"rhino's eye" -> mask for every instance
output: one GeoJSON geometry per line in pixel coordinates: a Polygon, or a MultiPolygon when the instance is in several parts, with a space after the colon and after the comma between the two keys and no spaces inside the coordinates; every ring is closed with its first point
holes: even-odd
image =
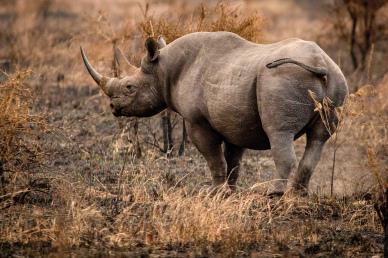
{"type": "Polygon", "coordinates": [[[126,87],[129,94],[131,94],[131,95],[136,93],[136,87],[132,85],[127,85],[126,87]]]}

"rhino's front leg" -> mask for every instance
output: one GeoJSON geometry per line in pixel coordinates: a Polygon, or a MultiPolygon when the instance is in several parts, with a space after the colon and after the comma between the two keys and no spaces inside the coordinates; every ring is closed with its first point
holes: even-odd
{"type": "Polygon", "coordinates": [[[240,166],[240,162],[244,152],[244,149],[235,145],[225,142],[225,145],[224,156],[226,160],[227,164],[227,177],[228,183],[231,189],[234,190],[236,189],[236,185],[239,174],[240,166]]]}
{"type": "Polygon", "coordinates": [[[198,124],[196,123],[188,123],[188,133],[192,141],[197,148],[205,158],[212,175],[213,186],[216,187],[223,185],[226,181],[226,175],[227,165],[223,154],[222,147],[222,139],[220,135],[211,128],[209,124],[205,123],[198,124]]]}

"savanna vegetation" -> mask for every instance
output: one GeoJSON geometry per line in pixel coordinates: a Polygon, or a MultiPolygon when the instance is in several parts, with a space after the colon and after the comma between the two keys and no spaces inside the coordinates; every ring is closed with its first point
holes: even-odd
{"type": "MultiPolygon", "coordinates": [[[[67,256],[86,257],[98,256],[149,257],[262,257],[285,256],[358,257],[383,256],[384,248],[388,248],[388,102],[386,97],[388,93],[388,2],[383,0],[365,1],[350,0],[322,1],[291,0],[203,2],[178,0],[138,2],[130,1],[0,0],[0,257],[41,256],[67,256]],[[290,193],[278,198],[270,198],[264,194],[267,181],[271,180],[275,167],[269,151],[248,151],[244,158],[237,191],[227,197],[222,194],[210,195],[204,190],[211,180],[205,161],[186,137],[183,122],[179,115],[167,110],[155,117],[140,119],[116,118],[111,114],[108,100],[90,78],[83,66],[79,51],[81,45],[86,49],[92,62],[103,74],[118,75],[124,72],[116,63],[114,49],[119,46],[133,64],[138,65],[144,52],[144,39],[164,35],[167,43],[192,31],[232,31],[253,42],[262,43],[274,42],[289,37],[299,37],[317,42],[341,67],[348,79],[351,94],[344,107],[337,110],[340,120],[337,130],[326,145],[323,156],[310,184],[308,197],[296,196],[290,193]]],[[[316,103],[316,111],[323,115],[330,106],[329,102],[316,103]]],[[[302,154],[306,139],[299,139],[295,143],[298,159],[302,154]]]]}

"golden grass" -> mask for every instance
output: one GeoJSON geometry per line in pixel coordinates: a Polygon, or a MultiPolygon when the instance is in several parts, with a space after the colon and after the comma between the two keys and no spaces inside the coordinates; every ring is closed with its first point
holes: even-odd
{"type": "MultiPolygon", "coordinates": [[[[258,247],[271,244],[263,250],[276,252],[296,242],[303,246],[307,243],[322,243],[325,236],[318,233],[324,223],[328,223],[323,229],[336,232],[338,224],[344,232],[356,232],[360,229],[374,231],[378,229],[379,225],[371,202],[352,200],[345,201],[315,197],[307,199],[287,195],[280,199],[272,200],[265,196],[248,191],[225,198],[220,195],[212,197],[202,193],[190,194],[183,189],[151,189],[145,178],[130,185],[128,194],[133,196],[129,201],[127,194],[112,196],[108,191],[101,197],[101,191],[88,190],[86,194],[82,188],[78,189],[73,185],[68,189],[61,192],[62,183],[57,190],[63,203],[59,207],[56,199],[54,206],[45,207],[34,206],[32,210],[26,206],[13,206],[3,214],[7,222],[2,228],[1,242],[29,244],[44,241],[51,243],[52,247],[61,251],[76,247],[88,246],[94,248],[135,249],[141,246],[167,248],[208,249],[209,255],[218,254],[234,256],[241,252],[245,253],[248,246],[258,247]],[[114,215],[105,209],[114,209],[121,205],[120,213],[114,215]],[[102,205],[101,201],[108,202],[109,206],[102,205]]],[[[151,161],[146,166],[153,166],[151,161]]]]}

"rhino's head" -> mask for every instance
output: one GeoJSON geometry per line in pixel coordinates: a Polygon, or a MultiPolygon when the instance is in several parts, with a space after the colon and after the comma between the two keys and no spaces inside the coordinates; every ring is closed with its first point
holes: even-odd
{"type": "Polygon", "coordinates": [[[145,44],[147,52],[146,56],[142,59],[142,63],[140,68],[131,65],[119,49],[115,49],[115,57],[120,67],[124,67],[125,76],[121,77],[106,77],[97,72],[89,62],[81,46],[81,54],[85,65],[90,75],[101,88],[106,95],[110,97],[111,102],[110,105],[112,112],[115,116],[135,116],[142,117],[151,116],[159,112],[165,108],[165,104],[160,89],[160,81],[157,70],[157,66],[159,55],[159,49],[166,45],[165,41],[161,36],[158,41],[148,37],[145,44]]]}

